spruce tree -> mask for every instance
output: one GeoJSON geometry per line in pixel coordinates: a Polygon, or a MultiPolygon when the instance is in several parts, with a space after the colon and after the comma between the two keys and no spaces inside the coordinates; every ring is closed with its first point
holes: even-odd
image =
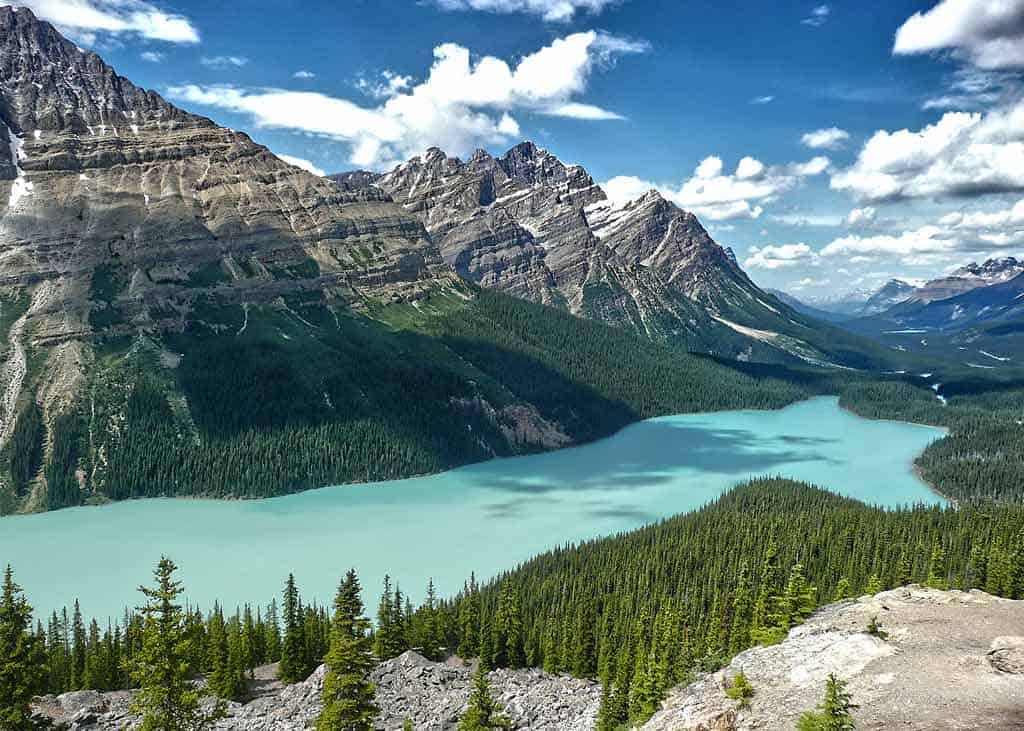
{"type": "Polygon", "coordinates": [[[851,589],[849,580],[845,576],[840,578],[840,579],[833,594],[832,601],[839,601],[850,598],[851,589]]]}
{"type": "Polygon", "coordinates": [[[880,577],[876,574],[871,574],[865,588],[864,593],[868,595],[874,595],[882,591],[883,588],[880,577]]]}
{"type": "Polygon", "coordinates": [[[846,690],[846,683],[830,673],[826,680],[826,687],[824,699],[818,707],[819,712],[805,712],[798,721],[798,731],[849,731],[856,728],[855,719],[851,713],[859,707],[852,702],[852,697],[846,690]]]}
{"type": "Polygon", "coordinates": [[[307,677],[306,651],[304,625],[305,618],[294,577],[289,573],[283,594],[283,609],[284,635],[281,642],[280,662],[278,675],[280,679],[286,683],[300,682],[307,677]]]}
{"type": "Polygon", "coordinates": [[[396,610],[390,576],[384,575],[384,586],[377,612],[377,625],[374,642],[374,651],[379,659],[384,660],[398,656],[404,651],[402,635],[402,617],[396,610]]]}
{"type": "Polygon", "coordinates": [[[945,552],[937,537],[934,542],[930,558],[929,573],[926,584],[929,588],[938,589],[947,589],[945,552]]]}
{"type": "Polygon", "coordinates": [[[477,671],[474,677],[474,686],[469,699],[469,706],[461,718],[458,727],[458,731],[487,731],[493,729],[506,729],[512,726],[502,714],[502,707],[492,697],[485,669],[481,667],[477,671]]]}
{"type": "Polygon", "coordinates": [[[477,654],[479,648],[480,600],[479,590],[475,579],[475,575],[471,574],[469,581],[464,588],[463,599],[459,607],[459,618],[460,640],[456,651],[461,658],[467,659],[477,654]]]}
{"type": "Polygon", "coordinates": [[[741,709],[749,707],[750,703],[750,699],[754,696],[755,692],[753,687],[743,672],[741,671],[734,676],[731,686],[726,690],[726,695],[731,698],[738,701],[741,709]]]}
{"type": "Polygon", "coordinates": [[[40,691],[45,681],[42,667],[37,664],[39,638],[31,633],[31,607],[23,596],[21,588],[14,582],[12,568],[8,565],[5,569],[0,607],[0,728],[12,731],[20,731],[37,728],[31,717],[30,703],[34,695],[40,691]]]}
{"type": "Polygon", "coordinates": [[[130,671],[132,679],[139,689],[132,706],[133,712],[142,718],[140,731],[195,731],[212,727],[213,723],[223,715],[223,707],[218,704],[211,712],[201,710],[199,692],[191,682],[188,673],[189,641],[184,630],[184,614],[177,599],[183,591],[181,583],[173,578],[177,567],[170,559],[162,557],[154,571],[155,587],[139,587],[147,602],[139,608],[144,622],[142,644],[132,662],[130,671]]]}
{"type": "Polygon", "coordinates": [[[330,631],[330,646],[325,659],[327,670],[322,689],[323,711],[317,723],[317,731],[372,731],[374,718],[379,710],[374,704],[374,686],[369,680],[369,675],[375,663],[370,635],[370,622],[363,614],[360,585],[354,570],[349,570],[336,595],[330,631]]]}

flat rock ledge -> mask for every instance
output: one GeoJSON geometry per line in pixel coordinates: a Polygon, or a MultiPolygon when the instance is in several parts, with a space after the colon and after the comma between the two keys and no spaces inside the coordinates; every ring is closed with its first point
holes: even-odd
{"type": "Polygon", "coordinates": [[[859,729],[1024,729],[1024,602],[997,598],[982,592],[939,591],[914,585],[827,606],[791,632],[785,641],[772,647],[753,648],[735,657],[729,665],[669,694],[661,709],[643,728],[647,731],[793,730],[801,713],[815,708],[823,693],[825,679],[829,672],[846,681],[858,709],[855,713],[859,729]],[[749,708],[742,710],[724,692],[741,670],[756,691],[749,708]],[[885,641],[864,632],[871,618],[875,616],[889,637],[885,641]]]}

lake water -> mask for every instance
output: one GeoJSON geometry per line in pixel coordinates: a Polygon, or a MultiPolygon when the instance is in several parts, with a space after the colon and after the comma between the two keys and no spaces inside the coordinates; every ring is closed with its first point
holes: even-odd
{"type": "Polygon", "coordinates": [[[441,594],[454,594],[473,570],[484,579],[556,545],[631,529],[667,516],[698,508],[731,486],[752,476],[780,475],[812,482],[864,501],[887,506],[944,502],[912,472],[912,459],[944,432],[932,427],[861,419],[840,409],[836,398],[823,396],[776,411],[745,411],[663,417],[638,423],[601,442],[545,454],[490,461],[431,476],[384,483],[332,487],[263,501],[145,500],[0,519],[0,562],[10,563],[39,615],[79,599],[85,616],[120,616],[124,606],[138,603],[137,585],[149,582],[151,569],[162,553],[175,559],[191,600],[206,608],[216,599],[230,606],[247,601],[264,604],[278,594],[289,571],[293,571],[304,596],[329,601],[339,578],[350,565],[358,570],[372,608],[384,574],[389,573],[417,600],[431,576],[441,594]]]}

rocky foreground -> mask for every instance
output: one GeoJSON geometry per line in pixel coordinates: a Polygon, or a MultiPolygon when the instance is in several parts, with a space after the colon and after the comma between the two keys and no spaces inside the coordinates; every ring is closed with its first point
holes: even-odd
{"type": "MultiPolygon", "coordinates": [[[[856,713],[860,729],[1024,729],[1024,602],[1000,599],[981,592],[940,591],[911,586],[824,607],[779,645],[752,649],[737,656],[727,667],[671,692],[658,713],[643,728],[648,731],[758,729],[793,729],[800,714],[820,701],[826,675],[833,673],[844,679],[860,707],[856,713]],[[741,669],[756,690],[750,708],[742,710],[724,692],[741,669]],[[873,637],[864,630],[875,615],[888,638],[873,637]]],[[[472,669],[459,662],[433,663],[410,651],[379,666],[374,673],[378,704],[383,710],[377,725],[380,729],[398,729],[409,718],[417,729],[455,729],[470,692],[472,669]]],[[[532,670],[491,672],[491,686],[516,728],[579,731],[595,728],[601,689],[596,683],[532,670]]],[[[268,680],[257,684],[258,697],[247,704],[230,704],[229,715],[216,728],[241,731],[291,731],[310,727],[319,713],[323,667],[303,683],[283,688],[268,680]]],[[[135,726],[128,712],[130,693],[80,692],[38,699],[38,713],[74,729],[123,729],[135,726]]]]}

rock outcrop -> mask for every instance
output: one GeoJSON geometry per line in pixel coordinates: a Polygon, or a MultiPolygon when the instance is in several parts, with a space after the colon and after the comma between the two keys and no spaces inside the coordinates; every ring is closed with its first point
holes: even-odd
{"type": "Polygon", "coordinates": [[[1024,729],[1024,602],[1001,599],[979,592],[940,591],[911,586],[828,606],[791,631],[787,639],[776,646],[754,648],[738,655],[726,668],[672,692],[661,709],[643,728],[647,731],[734,729],[793,729],[800,714],[813,709],[821,700],[826,676],[832,672],[845,681],[859,707],[855,714],[860,729],[1024,729]],[[756,690],[749,709],[742,710],[724,692],[741,670],[756,690]],[[888,635],[885,640],[865,632],[873,616],[888,635]]]}
{"type": "MultiPolygon", "coordinates": [[[[389,731],[401,729],[407,718],[413,722],[414,728],[433,731],[455,729],[466,707],[472,684],[472,669],[457,661],[448,664],[432,662],[411,651],[377,666],[372,676],[377,688],[375,701],[382,710],[375,727],[389,731]]],[[[563,731],[583,731],[594,727],[600,701],[600,688],[596,683],[560,675],[551,675],[538,670],[498,670],[488,674],[493,696],[505,707],[504,713],[516,729],[547,729],[563,731]]],[[[223,731],[301,731],[313,725],[322,708],[320,694],[326,668],[322,666],[308,680],[261,695],[247,704],[228,704],[228,716],[215,727],[223,731]]],[[[129,713],[130,693],[78,692],[40,699],[36,706],[41,715],[77,730],[96,730],[133,729],[138,725],[129,713]]]]}

